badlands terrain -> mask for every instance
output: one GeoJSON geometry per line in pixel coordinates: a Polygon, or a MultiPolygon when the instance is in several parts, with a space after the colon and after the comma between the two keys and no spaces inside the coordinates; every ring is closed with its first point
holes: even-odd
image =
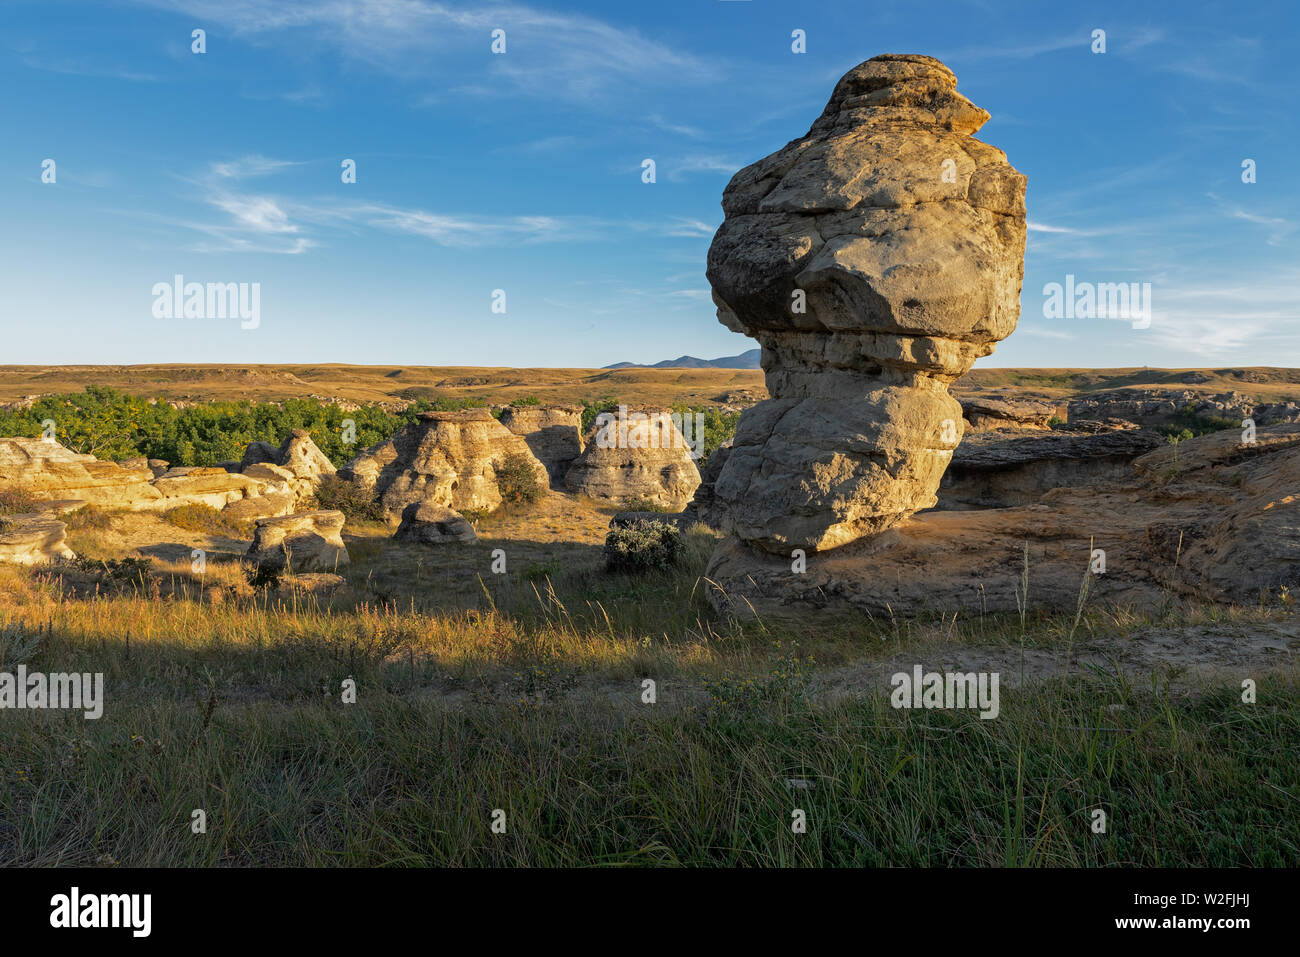
{"type": "Polygon", "coordinates": [[[352,407],[416,408],[401,378],[427,383],[424,401],[483,403],[463,411],[411,413],[392,438],[335,465],[306,433],[268,434],[225,465],[97,460],[34,437],[0,444],[1,550],[37,549],[31,564],[0,563],[0,650],[6,667],[106,672],[116,702],[101,721],[71,723],[54,713],[6,730],[0,854],[14,862],[91,864],[408,863],[1284,863],[1295,859],[1294,814],[1298,627],[1281,563],[1255,553],[1230,557],[1231,575],[1182,577],[1243,489],[1285,506],[1297,472],[1294,370],[983,370],[959,380],[964,434],[935,505],[900,527],[922,529],[934,551],[856,559],[894,578],[887,594],[861,589],[858,604],[826,600],[840,576],[814,554],[792,605],[751,608],[790,589],[785,574],[740,601],[715,589],[719,533],[698,518],[717,473],[683,452],[596,450],[574,470],[594,436],[580,410],[613,397],[648,411],[682,401],[738,411],[767,396],[755,373],[720,371],[332,368],[4,369],[6,416],[97,383],[186,408],[237,395],[255,405],[301,399],[352,407]],[[997,722],[961,712],[891,710],[889,677],[917,665],[1002,675],[1003,701],[997,722]],[[1161,497],[1129,533],[1165,556],[1131,575],[1085,575],[1102,497],[1151,491],[1161,497]],[[611,567],[606,540],[630,510],[684,527],[676,560],[630,574],[611,567]],[[538,494],[498,500],[503,479],[449,492],[429,487],[445,453],[467,474],[516,453],[538,494]],[[782,824],[793,798],[833,824],[801,843],[782,824]],[[1096,805],[1125,816],[1123,840],[1092,842],[1085,812],[1096,805]],[[191,808],[209,808],[220,842],[182,841],[191,808]],[[486,814],[504,803],[518,826],[507,841],[491,841],[486,814]],[[1240,455],[1241,418],[1261,412],[1256,455],[1240,455]],[[1245,711],[1241,680],[1257,682],[1259,701],[1245,711]],[[342,701],[347,680],[358,682],[357,704],[342,701]],[[359,482],[368,496],[339,495],[359,482]]]}
{"type": "Polygon", "coordinates": [[[1016,329],[1023,273],[1026,180],[1001,151],[972,137],[990,115],[957,92],[955,75],[931,56],[880,55],[846,72],[806,134],[733,176],[706,265],[719,321],[762,345],[762,370],[357,368],[348,366],[0,368],[0,667],[104,675],[103,717],[40,709],[0,726],[0,860],[31,864],[140,865],[1294,865],[1300,857],[1300,638],[1294,600],[1300,585],[1300,378],[1290,369],[1007,370],[973,367],[1016,329]]]}

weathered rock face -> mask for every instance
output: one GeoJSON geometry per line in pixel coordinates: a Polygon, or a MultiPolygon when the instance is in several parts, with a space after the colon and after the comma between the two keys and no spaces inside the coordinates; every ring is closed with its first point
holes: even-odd
{"type": "Polygon", "coordinates": [[[692,450],[668,411],[629,412],[624,419],[611,414],[599,418],[586,440],[583,454],[571,465],[564,481],[569,492],[614,502],[646,501],[671,511],[679,511],[687,505],[700,482],[700,474],[691,456],[692,450]]]}
{"type": "Polygon", "coordinates": [[[1026,397],[979,395],[959,399],[967,426],[971,431],[981,431],[1011,429],[1047,430],[1051,420],[1057,413],[1057,407],[1054,403],[1026,397]]]}
{"type": "Polygon", "coordinates": [[[259,447],[265,446],[267,459],[232,473],[225,468],[193,467],[166,468],[166,462],[136,458],[117,463],[70,451],[56,442],[26,438],[0,438],[0,488],[15,488],[43,500],[75,498],[102,508],[163,511],[183,505],[202,504],[246,518],[287,514],[308,500],[323,475],[333,474],[333,467],[304,431],[295,430],[278,449],[266,443],[253,443],[244,462],[260,460],[259,447]]]}
{"type": "Polygon", "coordinates": [[[344,523],[343,512],[331,510],[318,510],[257,520],[253,541],[246,556],[264,570],[321,571],[333,572],[336,567],[348,564],[350,560],[341,533],[344,523]]]}
{"type": "Polygon", "coordinates": [[[56,442],[33,438],[0,438],[0,487],[20,490],[40,499],[76,498],[101,507],[147,507],[164,496],[149,484],[154,476],[146,464],[128,468],[109,461],[101,461],[90,455],[75,453],[56,442]]]}
{"type": "Polygon", "coordinates": [[[548,478],[545,467],[537,460],[522,437],[512,433],[484,409],[458,412],[421,412],[418,421],[403,427],[394,437],[367,450],[339,470],[340,477],[356,483],[378,497],[391,521],[397,522],[407,505],[425,502],[458,510],[491,510],[502,504],[496,472],[510,456],[517,455],[534,470],[537,481],[545,487],[548,478]]]}
{"type": "Polygon", "coordinates": [[[741,614],[798,615],[826,607],[888,616],[897,612],[1015,611],[1028,547],[1030,608],[1073,610],[1086,572],[1090,574],[1088,602],[1157,610],[1173,597],[1256,604],[1264,593],[1276,602],[1280,589],[1300,590],[1300,496],[1296,495],[1295,476],[1300,474],[1300,424],[1261,427],[1254,444],[1242,444],[1240,430],[1222,431],[1151,451],[1134,460],[1123,479],[1049,491],[1036,502],[1015,507],[922,513],[881,536],[808,558],[806,573],[792,574],[790,560],[757,552],[734,539],[721,543],[705,575],[727,589],[710,593],[715,605],[741,614]],[[1105,551],[1105,571],[1094,575],[1096,548],[1105,551]]]}
{"type": "Polygon", "coordinates": [[[697,520],[717,528],[721,521],[721,517],[715,510],[715,486],[733,446],[733,440],[729,439],[711,453],[701,471],[701,481],[694,493],[692,501],[686,511],[693,513],[697,520]]]}
{"type": "Polygon", "coordinates": [[[164,510],[186,504],[205,504],[219,510],[234,502],[261,495],[264,484],[253,478],[214,467],[179,467],[170,469],[152,480],[152,487],[162,498],[145,504],[129,505],[124,507],[164,510]]]}
{"type": "Polygon", "coordinates": [[[318,482],[321,478],[335,474],[336,470],[328,458],[313,442],[308,431],[294,428],[278,448],[266,442],[252,442],[247,448],[240,464],[240,471],[248,474],[248,467],[258,464],[271,464],[286,469],[293,477],[310,482],[318,482]]]}
{"type": "Polygon", "coordinates": [[[997,508],[1032,504],[1052,489],[1083,486],[1123,479],[1130,473],[1133,460],[1164,445],[1161,435],[1144,429],[1113,429],[1105,431],[982,432],[967,436],[955,452],[950,467],[944,475],[938,495],[938,508],[997,508]]]}
{"type": "Polygon", "coordinates": [[[76,558],[75,554],[66,543],[66,525],[48,512],[0,516],[0,563],[10,563],[24,565],[35,565],[60,560],[76,558]]]}
{"type": "Polygon", "coordinates": [[[552,486],[561,485],[569,468],[582,452],[581,409],[573,407],[510,406],[503,411],[500,421],[512,433],[522,436],[535,456],[546,467],[552,486]]]}
{"type": "Polygon", "coordinates": [[[725,527],[747,543],[777,553],[833,548],[885,529],[935,502],[935,491],[961,434],[962,409],[946,388],[1014,329],[1018,316],[1025,239],[1024,176],[1008,165],[1004,153],[971,137],[989,116],[956,92],[954,75],[940,61],[924,56],[886,55],[867,61],[843,76],[810,133],[736,174],[723,194],[724,220],[709,249],[708,272],[720,322],[761,342],[769,398],[743,413],[731,453],[714,487],[715,508],[725,527]]]}
{"type": "Polygon", "coordinates": [[[461,515],[452,509],[429,503],[412,503],[403,510],[401,523],[392,537],[396,540],[410,541],[425,544],[469,543],[478,540],[472,525],[461,515]]]}
{"type": "Polygon", "coordinates": [[[238,473],[262,483],[259,495],[229,504],[223,510],[233,517],[240,519],[288,515],[310,503],[323,478],[335,475],[335,468],[328,458],[315,444],[306,430],[294,429],[278,448],[269,443],[257,441],[248,446],[237,469],[238,473]]]}

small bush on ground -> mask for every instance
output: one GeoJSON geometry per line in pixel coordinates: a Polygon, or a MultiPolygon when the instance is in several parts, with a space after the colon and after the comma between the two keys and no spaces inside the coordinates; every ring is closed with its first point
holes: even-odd
{"type": "Polygon", "coordinates": [[[0,491],[0,515],[13,514],[20,514],[34,511],[37,506],[38,500],[29,493],[20,489],[5,489],[0,491]]]}
{"type": "Polygon", "coordinates": [[[531,459],[521,453],[510,453],[496,469],[498,488],[504,502],[511,504],[536,502],[542,495],[544,490],[541,482],[538,478],[531,459]]]}
{"type": "Polygon", "coordinates": [[[205,504],[187,504],[170,509],[163,513],[162,518],[169,524],[181,529],[216,536],[240,538],[250,537],[252,533],[252,523],[232,520],[213,507],[205,504]]]}
{"type": "Polygon", "coordinates": [[[112,518],[108,513],[94,505],[86,505],[62,516],[61,519],[69,530],[98,529],[106,529],[112,527],[112,518]]]}
{"type": "Polygon", "coordinates": [[[664,506],[651,500],[642,498],[630,498],[622,500],[622,506],[625,511],[668,513],[670,510],[664,506]]]}
{"type": "Polygon", "coordinates": [[[627,526],[613,529],[608,534],[604,548],[605,567],[610,572],[636,572],[654,569],[667,569],[676,564],[686,550],[686,541],[680,530],[673,524],[655,521],[639,521],[627,526]]]}
{"type": "Polygon", "coordinates": [[[319,508],[341,511],[346,519],[357,520],[384,521],[384,511],[381,504],[373,494],[355,483],[333,476],[327,476],[321,482],[315,491],[315,499],[319,508]]]}

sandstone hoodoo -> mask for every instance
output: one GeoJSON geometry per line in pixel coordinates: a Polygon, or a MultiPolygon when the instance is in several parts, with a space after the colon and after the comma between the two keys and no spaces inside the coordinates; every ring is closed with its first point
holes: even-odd
{"type": "Polygon", "coordinates": [[[1009,165],[1003,152],[971,136],[990,116],[957,92],[955,75],[936,58],[885,54],[853,68],[839,81],[824,112],[806,135],[736,174],[722,196],[725,218],[710,247],[707,273],[722,324],[759,340],[770,398],[743,412],[732,449],[713,488],[712,521],[747,544],[775,553],[831,549],[889,528],[936,501],[935,492],[961,435],[963,411],[947,387],[1016,327],[1025,243],[1025,177],[1009,165]]]}
{"type": "Polygon", "coordinates": [[[647,502],[669,511],[680,511],[689,503],[700,482],[700,474],[692,456],[693,450],[670,413],[662,410],[629,412],[621,409],[619,414],[610,413],[599,416],[586,441],[583,453],[568,470],[564,483],[570,492],[613,502],[647,502]]]}
{"type": "Polygon", "coordinates": [[[332,572],[338,567],[349,564],[350,559],[341,535],[345,519],[342,512],[331,510],[318,510],[257,520],[253,541],[246,556],[264,571],[317,571],[332,572]]]}
{"type": "Polygon", "coordinates": [[[457,512],[449,508],[428,503],[413,503],[403,510],[401,523],[393,536],[394,540],[415,542],[423,544],[470,543],[477,541],[477,535],[468,521],[457,512]]]}
{"type": "Polygon", "coordinates": [[[398,523],[406,506],[416,503],[427,503],[461,511],[482,511],[496,509],[503,501],[497,474],[512,457],[529,465],[543,489],[549,480],[546,469],[533,454],[524,438],[511,432],[484,409],[455,412],[420,412],[417,422],[405,425],[394,437],[364,451],[339,471],[340,478],[356,483],[377,497],[391,522],[398,523]]]}
{"type": "Polygon", "coordinates": [[[545,407],[544,406],[508,406],[502,413],[500,422],[513,433],[522,436],[535,456],[546,468],[553,486],[562,486],[567,471],[583,450],[581,431],[581,408],[565,406],[545,407]]]}
{"type": "Polygon", "coordinates": [[[53,511],[41,511],[16,515],[0,516],[0,563],[34,565],[75,558],[75,554],[66,543],[66,525],[57,519],[53,511]]]}

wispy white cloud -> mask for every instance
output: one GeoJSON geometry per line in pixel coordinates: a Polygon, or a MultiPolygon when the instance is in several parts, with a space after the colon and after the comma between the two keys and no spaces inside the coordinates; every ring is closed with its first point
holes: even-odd
{"type": "Polygon", "coordinates": [[[292,161],[277,160],[258,155],[250,155],[236,160],[214,162],[210,168],[211,174],[222,179],[242,179],[273,174],[300,164],[292,161]]]}
{"type": "Polygon", "coordinates": [[[197,176],[182,179],[201,194],[202,202],[226,215],[223,221],[211,222],[189,219],[172,223],[203,233],[206,238],[196,249],[204,252],[261,251],[296,255],[321,245],[330,231],[371,229],[423,238],[445,247],[512,246],[567,242],[596,242],[632,232],[647,233],[668,238],[698,238],[712,236],[714,226],[680,216],[646,221],[620,220],[582,215],[529,214],[513,216],[492,216],[443,212],[376,202],[350,202],[333,197],[304,199],[239,189],[242,180],[274,174],[302,163],[255,155],[212,163],[197,176]]]}
{"type": "Polygon", "coordinates": [[[345,59],[362,62],[379,71],[415,81],[437,74],[453,56],[465,90],[485,95],[511,95],[586,100],[615,95],[618,89],[656,84],[678,86],[717,79],[718,66],[680,48],[586,15],[546,11],[511,2],[471,9],[425,0],[137,0],[138,4],[171,11],[199,21],[217,24],[254,43],[291,33],[310,38],[315,47],[328,46],[345,59]],[[482,78],[465,79],[467,62],[462,52],[476,47],[481,50],[482,78]],[[491,54],[491,32],[496,29],[506,30],[506,53],[491,54]]]}
{"type": "Polygon", "coordinates": [[[1049,225],[1027,220],[1026,227],[1029,232],[1052,233],[1058,234],[1085,235],[1083,231],[1076,229],[1049,225]]]}

